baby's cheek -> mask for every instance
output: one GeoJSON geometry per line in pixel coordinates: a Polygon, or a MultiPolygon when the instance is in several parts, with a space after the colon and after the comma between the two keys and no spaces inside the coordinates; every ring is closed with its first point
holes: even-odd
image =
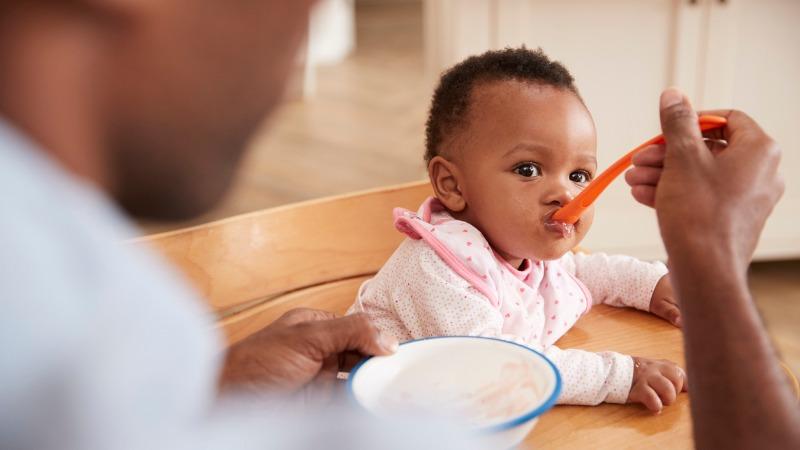
{"type": "Polygon", "coordinates": [[[594,216],[594,207],[590,207],[581,217],[579,221],[576,226],[574,239],[576,245],[581,242],[590,229],[593,222],[594,216]]]}

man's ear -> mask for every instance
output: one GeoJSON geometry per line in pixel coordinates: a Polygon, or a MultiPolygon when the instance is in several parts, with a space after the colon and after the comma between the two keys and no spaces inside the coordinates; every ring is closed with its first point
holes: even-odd
{"type": "Polygon", "coordinates": [[[456,165],[442,157],[437,155],[428,163],[428,174],[436,196],[448,210],[455,212],[459,212],[465,209],[466,205],[466,201],[459,186],[460,184],[461,175],[456,165]]]}

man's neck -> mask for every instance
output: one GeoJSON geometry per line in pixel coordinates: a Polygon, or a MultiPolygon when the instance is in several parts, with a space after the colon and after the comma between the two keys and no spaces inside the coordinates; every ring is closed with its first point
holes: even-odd
{"type": "Polygon", "coordinates": [[[96,32],[74,13],[64,12],[48,13],[31,6],[14,9],[0,18],[0,114],[26,134],[65,169],[105,190],[111,189],[106,158],[102,151],[102,134],[98,128],[99,98],[104,86],[98,86],[96,72],[101,67],[97,57],[102,54],[96,32]]]}

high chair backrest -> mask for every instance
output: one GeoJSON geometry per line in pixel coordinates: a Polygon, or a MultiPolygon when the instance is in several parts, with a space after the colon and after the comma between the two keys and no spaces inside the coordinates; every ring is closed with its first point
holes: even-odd
{"type": "Polygon", "coordinates": [[[230,343],[237,341],[258,330],[288,310],[297,307],[309,307],[343,313],[352,302],[359,285],[377,272],[404,237],[393,227],[392,208],[399,206],[414,210],[432,193],[429,182],[423,181],[288,205],[233,217],[203,225],[141,238],[133,245],[152,245],[180,268],[206,299],[217,315],[230,343]]]}

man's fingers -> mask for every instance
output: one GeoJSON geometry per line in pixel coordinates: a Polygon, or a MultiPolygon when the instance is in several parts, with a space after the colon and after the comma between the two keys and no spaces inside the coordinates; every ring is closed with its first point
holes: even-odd
{"type": "Polygon", "coordinates": [[[297,326],[305,328],[306,338],[311,347],[308,349],[311,355],[320,360],[347,351],[354,351],[366,355],[387,355],[395,352],[399,343],[393,338],[386,335],[382,335],[365,314],[356,314],[331,320],[301,323],[297,326]]]}
{"type": "Polygon", "coordinates": [[[738,110],[724,109],[719,110],[705,110],[700,112],[701,115],[713,115],[725,117],[727,120],[727,125],[721,128],[705,132],[704,136],[727,140],[729,141],[738,139],[742,133],[756,132],[760,134],[765,134],[757,122],[744,112],[738,110]]]}
{"type": "Polygon", "coordinates": [[[773,167],[777,169],[777,165],[780,159],[780,152],[777,145],[760,126],[757,122],[744,112],[737,110],[710,110],[702,113],[722,116],[727,118],[727,125],[718,131],[705,132],[705,136],[726,140],[728,145],[725,151],[716,153],[729,154],[735,158],[742,158],[756,160],[767,158],[775,162],[773,167]],[[752,149],[766,150],[766,152],[753,152],[752,149]],[[738,154],[742,156],[733,156],[738,154]]]}
{"type": "MultiPolygon", "coordinates": [[[[727,140],[729,136],[727,125],[724,127],[716,128],[702,132],[703,136],[713,139],[722,139],[727,140]]],[[[730,116],[734,110],[726,109],[719,109],[717,110],[708,110],[698,111],[698,115],[712,115],[716,116],[725,117],[730,123],[730,116]]]]}
{"type": "Polygon", "coordinates": [[[336,355],[332,355],[324,360],[322,366],[313,381],[321,387],[327,386],[329,387],[335,384],[337,379],[337,375],[339,370],[339,359],[336,355]]]}
{"type": "Polygon", "coordinates": [[[363,354],[357,352],[347,351],[341,354],[340,353],[339,370],[341,371],[348,372],[365,357],[363,354]]]}
{"type": "Polygon", "coordinates": [[[336,318],[336,314],[326,311],[308,308],[295,308],[283,314],[276,322],[282,325],[289,326],[304,322],[323,320],[328,320],[336,318]]]}
{"type": "Polygon", "coordinates": [[[661,176],[662,170],[661,168],[649,167],[644,166],[642,167],[635,167],[629,170],[625,174],[625,180],[630,186],[645,185],[656,186],[661,176]]]}
{"type": "Polygon", "coordinates": [[[634,166],[663,167],[663,163],[666,150],[664,144],[654,144],[644,148],[635,154],[632,158],[632,162],[634,166]]]}
{"type": "Polygon", "coordinates": [[[666,143],[667,158],[676,157],[694,159],[708,157],[708,152],[703,142],[698,123],[698,117],[688,100],[682,92],[674,88],[668,88],[662,93],[660,101],[660,117],[662,129],[666,143]]]}
{"type": "Polygon", "coordinates": [[[654,186],[644,185],[638,185],[631,188],[631,193],[635,200],[642,204],[646,206],[653,207],[655,206],[655,199],[656,189],[654,186]]]}

